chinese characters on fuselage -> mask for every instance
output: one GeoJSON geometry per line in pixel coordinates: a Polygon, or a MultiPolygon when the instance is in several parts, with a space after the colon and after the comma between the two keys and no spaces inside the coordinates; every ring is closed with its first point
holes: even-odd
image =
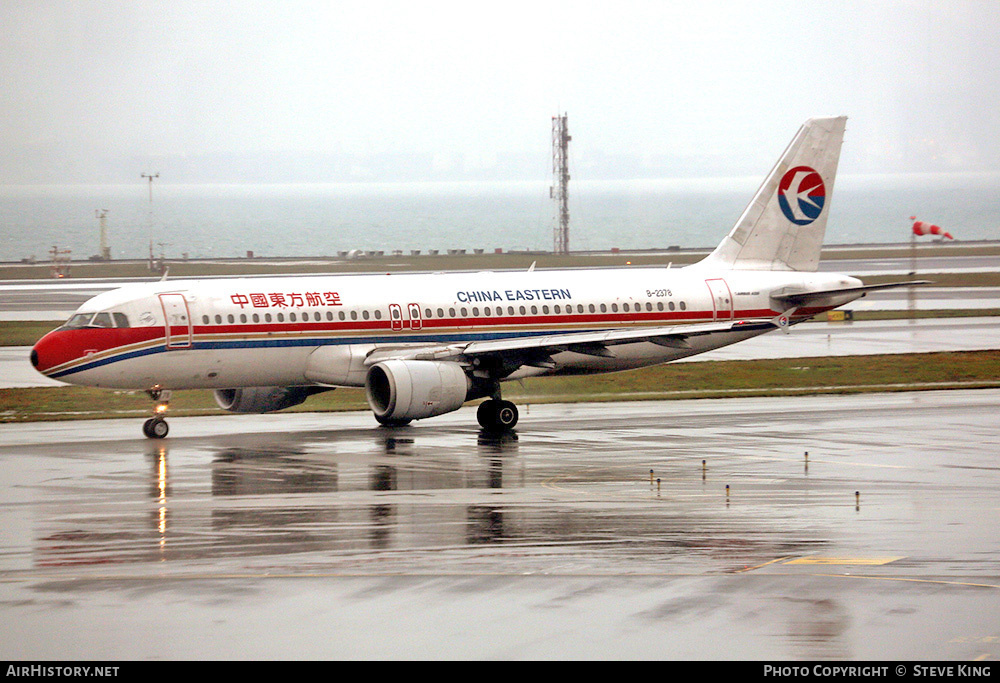
{"type": "Polygon", "coordinates": [[[290,308],[336,306],[343,306],[338,292],[329,292],[279,293],[239,293],[231,295],[231,301],[242,309],[247,306],[255,308],[290,308]]]}

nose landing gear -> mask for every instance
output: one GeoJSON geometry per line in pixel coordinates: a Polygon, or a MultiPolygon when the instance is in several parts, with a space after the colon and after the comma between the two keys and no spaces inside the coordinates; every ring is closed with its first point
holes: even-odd
{"type": "Polygon", "coordinates": [[[167,411],[169,407],[169,400],[172,393],[168,390],[155,388],[147,391],[147,393],[156,403],[153,416],[145,421],[142,428],[143,434],[148,438],[161,439],[167,436],[169,430],[169,426],[163,416],[167,411]]]}

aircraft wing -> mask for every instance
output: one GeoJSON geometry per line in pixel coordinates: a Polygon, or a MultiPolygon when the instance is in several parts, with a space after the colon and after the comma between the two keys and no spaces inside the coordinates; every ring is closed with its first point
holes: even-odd
{"type": "Polygon", "coordinates": [[[649,327],[632,327],[607,330],[517,336],[494,340],[464,342],[416,347],[378,348],[365,359],[366,366],[390,359],[411,360],[470,360],[487,356],[517,357],[516,364],[545,365],[550,362],[547,358],[550,354],[567,351],[605,357],[615,355],[611,349],[614,345],[646,341],[673,348],[690,348],[689,337],[741,330],[778,328],[777,323],[770,321],[729,320],[716,322],[649,327]]]}

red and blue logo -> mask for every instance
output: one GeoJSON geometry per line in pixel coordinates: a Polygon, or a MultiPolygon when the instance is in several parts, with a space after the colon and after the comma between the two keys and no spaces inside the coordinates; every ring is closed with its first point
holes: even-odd
{"type": "Polygon", "coordinates": [[[815,221],[821,215],[826,199],[826,190],[825,185],[819,173],[809,166],[798,166],[789,170],[783,175],[778,188],[778,200],[780,208],[787,219],[797,225],[807,225],[815,221]]]}

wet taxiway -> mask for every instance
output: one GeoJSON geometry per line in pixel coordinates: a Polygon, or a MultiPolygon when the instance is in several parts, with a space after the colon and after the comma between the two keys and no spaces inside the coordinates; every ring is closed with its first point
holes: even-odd
{"type": "Polygon", "coordinates": [[[1000,390],[815,397],[525,406],[516,433],[498,439],[477,431],[472,408],[399,429],[378,428],[366,413],[174,418],[170,437],[160,443],[142,439],[136,419],[7,425],[0,432],[0,596],[5,614],[0,653],[6,659],[358,658],[991,659],[1000,656],[1000,452],[1000,390]]]}

